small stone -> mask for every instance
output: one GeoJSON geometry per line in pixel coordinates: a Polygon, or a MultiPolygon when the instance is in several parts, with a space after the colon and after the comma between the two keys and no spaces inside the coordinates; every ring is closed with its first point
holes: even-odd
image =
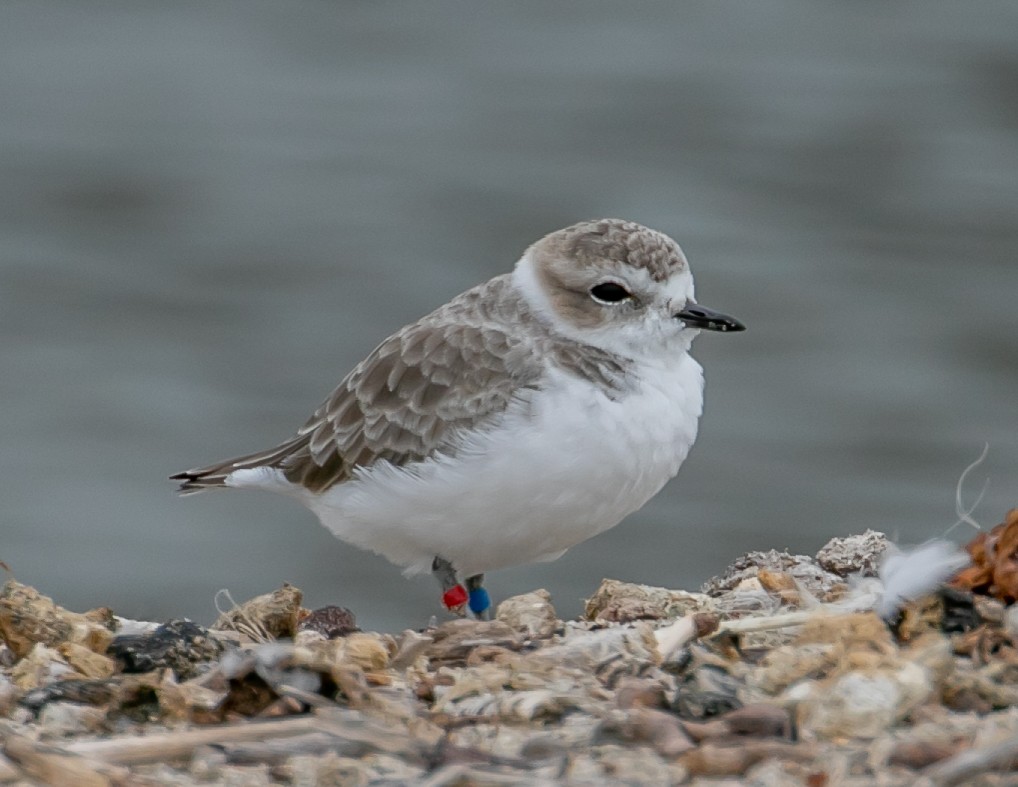
{"type": "Polygon", "coordinates": [[[729,734],[740,736],[784,738],[790,740],[794,738],[793,732],[794,726],[788,710],[778,705],[769,703],[758,703],[736,709],[719,717],[718,722],[723,723],[729,734]]]}
{"type": "Polygon", "coordinates": [[[924,740],[906,739],[896,743],[888,756],[888,765],[900,765],[915,770],[923,768],[957,754],[962,749],[957,741],[941,740],[924,740]]]}
{"type": "Polygon", "coordinates": [[[661,755],[667,758],[673,758],[693,748],[693,743],[683,729],[681,721],[674,715],[665,711],[652,708],[638,706],[626,711],[617,728],[625,739],[635,742],[649,744],[661,755]]]}
{"type": "Polygon", "coordinates": [[[144,673],[159,669],[171,668],[182,679],[193,677],[201,672],[201,665],[217,660],[223,649],[221,643],[212,637],[206,629],[186,619],[167,622],[148,635],[134,635],[117,637],[110,645],[108,654],[116,659],[124,673],[144,673]]]}
{"type": "Polygon", "coordinates": [[[877,577],[881,560],[890,543],[885,534],[868,528],[863,534],[831,539],[816,555],[816,562],[823,568],[841,577],[857,574],[868,577],[877,577]]]}
{"type": "Polygon", "coordinates": [[[432,641],[423,652],[433,662],[437,664],[463,662],[475,648],[490,645],[516,650],[521,646],[520,636],[503,621],[480,621],[465,619],[448,621],[428,632],[432,641]]]}
{"type": "Polygon", "coordinates": [[[345,607],[333,606],[329,605],[315,610],[300,620],[297,627],[298,633],[305,632],[316,632],[320,634],[326,639],[334,639],[359,630],[354,613],[345,607]]]}
{"type": "Polygon", "coordinates": [[[57,650],[74,670],[86,678],[97,679],[109,678],[113,675],[116,665],[112,658],[96,653],[82,645],[72,642],[65,642],[58,646],[57,650]]]}
{"type": "Polygon", "coordinates": [[[532,592],[512,597],[500,603],[497,608],[496,619],[506,624],[529,639],[545,639],[551,636],[559,626],[559,621],[555,610],[551,603],[551,597],[547,590],[540,589],[532,592]]]}
{"type": "Polygon", "coordinates": [[[702,664],[684,677],[669,704],[674,712],[684,719],[693,720],[700,720],[722,715],[741,707],[743,703],[738,696],[742,683],[722,668],[709,664],[702,664]]]}
{"type": "Polygon", "coordinates": [[[976,611],[982,621],[994,625],[1000,625],[1003,623],[1006,609],[1004,604],[1000,601],[991,597],[983,595],[974,595],[973,602],[976,611]]]}
{"type": "Polygon", "coordinates": [[[660,708],[665,706],[665,693],[664,688],[660,682],[656,680],[645,678],[623,677],[618,682],[616,689],[616,704],[623,709],[629,709],[637,707],[660,708]]]}
{"type": "Polygon", "coordinates": [[[18,659],[25,657],[37,642],[52,648],[69,641],[81,644],[97,653],[103,653],[113,637],[113,617],[111,611],[105,608],[82,614],[71,612],[54,603],[52,599],[39,593],[35,588],[9,579],[0,590],[0,636],[18,659]]]}

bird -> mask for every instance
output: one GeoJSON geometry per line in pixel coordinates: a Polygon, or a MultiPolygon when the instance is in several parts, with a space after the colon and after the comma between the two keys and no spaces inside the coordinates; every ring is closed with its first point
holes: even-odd
{"type": "Polygon", "coordinates": [[[338,539],[381,555],[411,575],[430,571],[441,585],[443,606],[456,614],[490,617],[491,599],[483,585],[484,573],[516,565],[555,560],[570,548],[613,527],[652,498],[678,472],[696,438],[705,387],[702,368],[688,353],[700,331],[733,332],[745,330],[738,319],[698,304],[687,258],[672,237],[626,219],[584,221],[548,234],[528,247],[510,271],[468,290],[385,339],[352,370],[291,438],[271,448],[172,475],[183,495],[217,487],[270,490],[302,502],[338,539]]]}

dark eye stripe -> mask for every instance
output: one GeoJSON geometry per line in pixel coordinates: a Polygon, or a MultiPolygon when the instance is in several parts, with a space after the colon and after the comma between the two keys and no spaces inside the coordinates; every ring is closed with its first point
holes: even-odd
{"type": "Polygon", "coordinates": [[[591,287],[590,294],[595,300],[604,303],[617,303],[623,301],[632,297],[630,292],[622,285],[612,282],[605,282],[591,287]]]}

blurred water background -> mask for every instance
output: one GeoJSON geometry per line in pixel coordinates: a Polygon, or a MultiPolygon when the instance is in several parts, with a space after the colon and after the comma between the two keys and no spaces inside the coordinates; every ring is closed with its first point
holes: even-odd
{"type": "Polygon", "coordinates": [[[75,610],[106,603],[129,617],[213,619],[213,594],[224,586],[239,600],[292,580],[311,604],[348,604],[366,627],[420,626],[438,607],[430,578],[407,581],[389,563],[336,541],[300,505],[268,494],[228,492],[178,500],[165,476],[190,466],[265,447],[289,436],[349,368],[386,335],[472,285],[509,269],[524,247],[547,231],[593,216],[628,217],[675,235],[692,261],[700,301],[744,319],[745,335],[700,337],[694,352],[707,369],[707,403],[699,440],[678,479],[631,520],[553,563],[499,572],[488,579],[496,597],[547,586],[563,614],[573,614],[603,576],[691,589],[746,550],[776,547],[811,553],[830,537],[876,528],[916,543],[952,525],[957,477],[989,441],[990,454],[966,488],[968,502],[991,480],[975,518],[990,527],[1018,500],[1018,8],[1015,3],[602,3],[6,2],[0,11],[0,557],[17,575],[75,610]]]}

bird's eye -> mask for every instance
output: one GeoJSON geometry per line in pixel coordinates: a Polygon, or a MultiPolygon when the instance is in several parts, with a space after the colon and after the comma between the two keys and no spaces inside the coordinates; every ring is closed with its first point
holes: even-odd
{"type": "Polygon", "coordinates": [[[624,301],[632,297],[631,293],[623,286],[617,283],[611,282],[604,282],[591,288],[590,293],[593,299],[601,303],[613,304],[624,301]]]}

